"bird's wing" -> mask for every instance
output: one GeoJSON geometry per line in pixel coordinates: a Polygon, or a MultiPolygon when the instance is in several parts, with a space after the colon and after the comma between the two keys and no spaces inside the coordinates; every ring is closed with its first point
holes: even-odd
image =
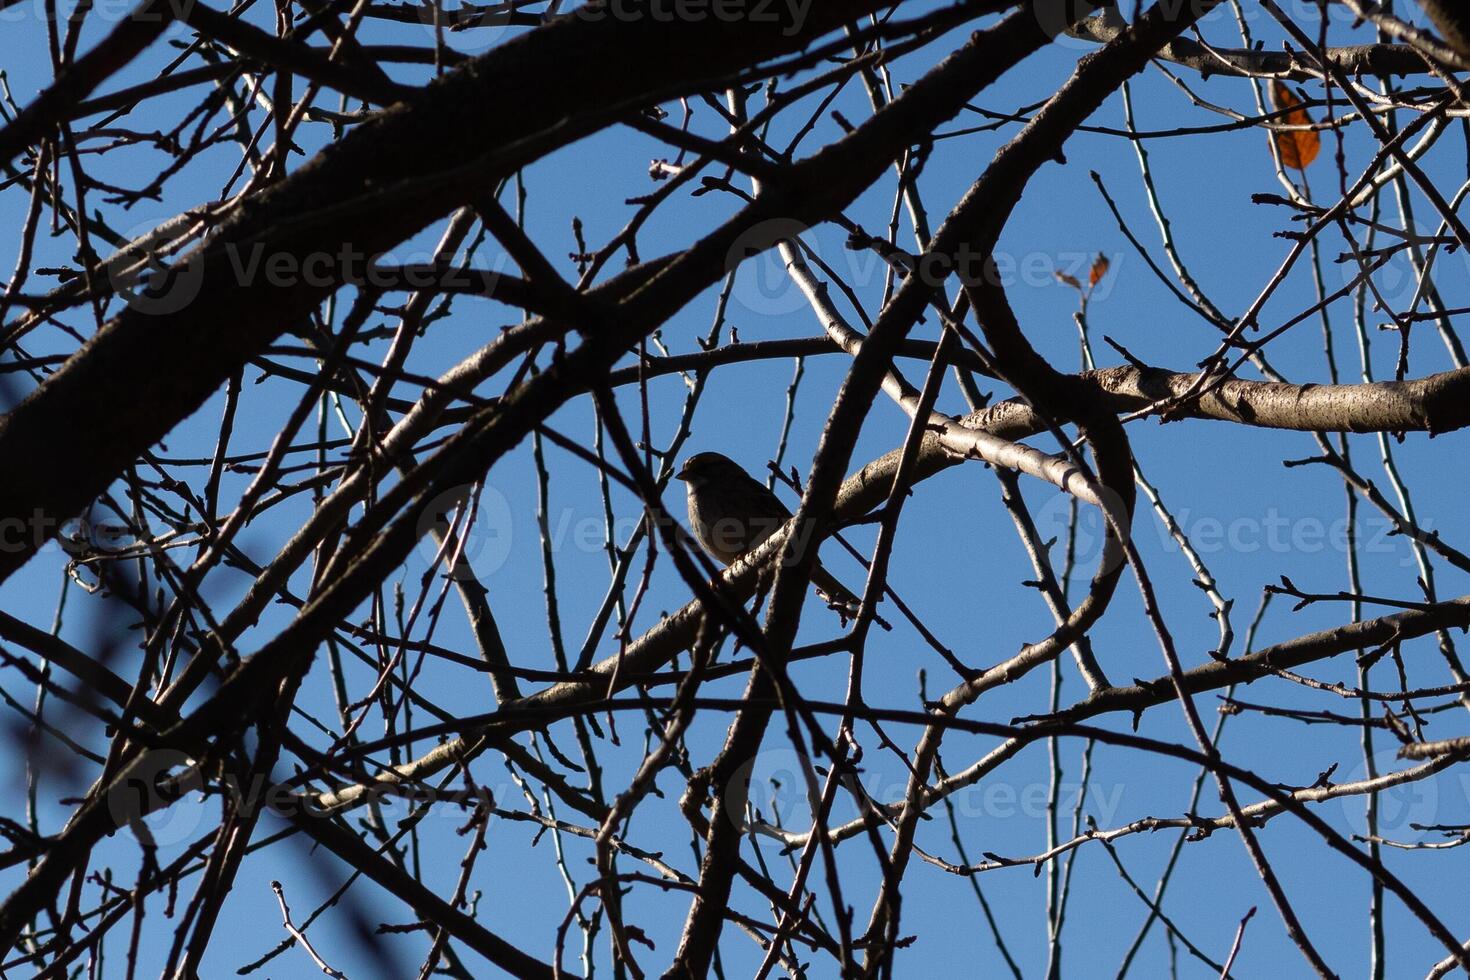
{"type": "Polygon", "coordinates": [[[737,510],[745,524],[745,551],[753,550],[773,534],[791,518],[791,513],[774,493],[763,484],[741,471],[737,479],[732,477],[724,489],[733,498],[739,501],[737,510]]]}
{"type": "MultiPolygon", "coordinates": [[[[811,582],[827,603],[846,619],[856,616],[860,603],[860,598],[835,578],[818,561],[812,573],[811,582]]],[[[760,512],[757,517],[778,519],[783,522],[792,516],[776,495],[762,484],[747,475],[754,500],[759,502],[756,508],[760,512]]],[[[876,613],[873,620],[886,630],[892,627],[876,613]]],[[[775,530],[773,526],[761,534],[762,540],[775,530]]]]}
{"type": "Polygon", "coordinates": [[[762,483],[747,474],[743,474],[746,484],[738,490],[749,495],[752,508],[759,516],[780,518],[784,521],[791,517],[791,513],[776,494],[762,483]]]}

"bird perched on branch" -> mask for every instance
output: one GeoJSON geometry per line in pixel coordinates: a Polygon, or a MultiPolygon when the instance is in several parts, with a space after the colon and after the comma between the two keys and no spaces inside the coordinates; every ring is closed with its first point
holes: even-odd
{"type": "MultiPolygon", "coordinates": [[[[771,490],[747,473],[739,464],[718,452],[701,452],[685,460],[676,478],[686,482],[688,514],[691,529],[702,547],[713,557],[727,566],[755,548],[787,523],[792,515],[771,490]]],[[[810,580],[826,603],[846,618],[855,616],[860,604],[859,598],[834,578],[817,562],[810,580]]],[[[886,628],[887,624],[875,615],[875,621],[886,628]]]]}

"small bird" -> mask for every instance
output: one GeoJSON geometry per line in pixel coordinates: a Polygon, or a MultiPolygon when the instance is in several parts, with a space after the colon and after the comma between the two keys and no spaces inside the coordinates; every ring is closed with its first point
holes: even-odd
{"type": "MultiPolygon", "coordinates": [[[[718,452],[701,452],[686,459],[675,478],[686,482],[689,523],[697,540],[709,554],[727,566],[758,546],[786,523],[792,515],[771,490],[748,474],[739,464],[718,452]]],[[[860,604],[860,599],[839,582],[818,563],[813,570],[811,581],[824,601],[846,618],[854,616],[860,604]]]]}

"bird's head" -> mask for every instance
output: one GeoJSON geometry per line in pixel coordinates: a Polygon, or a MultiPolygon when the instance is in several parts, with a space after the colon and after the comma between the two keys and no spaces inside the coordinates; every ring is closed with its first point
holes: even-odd
{"type": "Polygon", "coordinates": [[[731,459],[717,452],[701,452],[686,458],[675,478],[696,486],[711,482],[723,482],[736,475],[743,475],[744,471],[731,459]]]}

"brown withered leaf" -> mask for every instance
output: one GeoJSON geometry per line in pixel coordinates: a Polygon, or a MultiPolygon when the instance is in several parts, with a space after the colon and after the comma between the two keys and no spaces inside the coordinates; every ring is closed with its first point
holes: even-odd
{"type": "MultiPolygon", "coordinates": [[[[1318,157],[1321,147],[1320,134],[1314,130],[1273,131],[1272,136],[1282,163],[1286,167],[1303,170],[1318,157]]],[[[1277,122],[1292,125],[1310,125],[1313,121],[1299,100],[1286,84],[1278,80],[1271,83],[1272,106],[1279,110],[1289,110],[1277,122]]]]}
{"type": "Polygon", "coordinates": [[[1090,268],[1089,275],[1089,286],[1095,286],[1108,273],[1110,266],[1110,261],[1101,251],[1094,260],[1090,268]]]}

